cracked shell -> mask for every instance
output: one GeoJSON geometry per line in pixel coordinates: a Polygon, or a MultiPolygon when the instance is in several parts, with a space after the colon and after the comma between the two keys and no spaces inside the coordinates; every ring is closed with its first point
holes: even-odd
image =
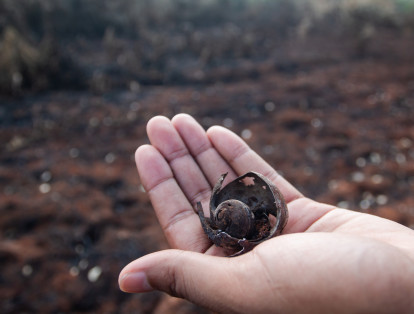
{"type": "Polygon", "coordinates": [[[255,172],[248,172],[228,184],[222,189],[222,184],[227,174],[222,175],[214,187],[212,193],[210,200],[209,217],[205,217],[201,203],[197,203],[197,211],[204,231],[212,242],[216,245],[222,247],[229,252],[237,252],[230,256],[236,256],[249,251],[256,245],[281,233],[287,222],[288,218],[288,213],[286,204],[282,194],[267,178],[260,174],[255,172]]]}

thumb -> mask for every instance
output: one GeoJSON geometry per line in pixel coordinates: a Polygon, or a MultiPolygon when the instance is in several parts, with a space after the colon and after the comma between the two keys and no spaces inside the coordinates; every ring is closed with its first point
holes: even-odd
{"type": "Polygon", "coordinates": [[[137,293],[150,291],[155,289],[163,291],[171,295],[187,299],[199,305],[218,311],[236,311],[240,306],[240,295],[245,299],[249,280],[246,276],[249,259],[243,258],[243,256],[232,259],[212,256],[194,252],[175,250],[165,250],[147,255],[132,262],[123,269],[119,277],[119,287],[126,292],[137,293]]]}

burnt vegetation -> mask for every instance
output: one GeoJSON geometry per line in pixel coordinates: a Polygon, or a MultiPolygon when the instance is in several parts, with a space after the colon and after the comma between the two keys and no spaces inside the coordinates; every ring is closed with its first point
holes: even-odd
{"type": "MultiPolygon", "coordinates": [[[[159,0],[81,1],[24,0],[20,1],[1,1],[0,7],[0,67],[2,74],[0,78],[0,93],[16,95],[53,89],[90,90],[98,93],[131,87],[131,81],[143,85],[176,85],[225,81],[258,77],[257,65],[266,61],[282,71],[294,71],[298,65],[291,62],[286,46],[296,42],[308,42],[313,40],[341,38],[343,54],[350,58],[389,57],[394,51],[376,49],[379,40],[384,40],[385,33],[395,37],[410,34],[414,28],[414,20],[409,2],[399,1],[399,5],[377,6],[345,6],[341,0],[335,5],[328,1],[322,9],[305,1],[266,1],[230,0],[190,1],[186,0],[172,1],[159,0]]],[[[332,52],[317,57],[327,59],[332,58],[332,52]]],[[[313,61],[312,51],[308,57],[313,61]]],[[[320,48],[329,50],[329,46],[320,48]]]]}

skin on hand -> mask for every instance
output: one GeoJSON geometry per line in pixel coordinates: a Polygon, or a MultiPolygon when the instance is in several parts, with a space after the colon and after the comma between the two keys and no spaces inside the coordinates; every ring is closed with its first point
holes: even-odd
{"type": "Polygon", "coordinates": [[[151,144],[138,147],[136,154],[136,162],[141,181],[149,196],[162,228],[172,249],[150,254],[132,262],[123,269],[119,277],[120,287],[123,291],[137,293],[156,289],[181,297],[218,312],[258,313],[263,312],[302,313],[338,313],[361,312],[386,313],[414,313],[414,231],[392,221],[319,203],[305,197],[280,175],[235,134],[225,128],[214,126],[206,132],[190,115],[181,114],[174,117],[171,121],[164,117],[155,117],[148,122],[147,131],[151,144]],[[222,250],[209,242],[193,209],[198,201],[207,209],[212,187],[222,173],[229,172],[224,184],[249,171],[260,172],[274,183],[284,195],[289,208],[289,220],[282,235],[264,242],[247,254],[234,258],[225,258],[222,250]]]}

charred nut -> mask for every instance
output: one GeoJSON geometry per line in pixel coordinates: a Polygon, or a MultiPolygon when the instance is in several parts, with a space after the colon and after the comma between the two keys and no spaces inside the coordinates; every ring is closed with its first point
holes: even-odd
{"type": "Polygon", "coordinates": [[[227,173],[222,175],[214,187],[212,193],[210,200],[209,217],[205,217],[201,204],[197,202],[197,210],[203,229],[211,241],[216,245],[224,248],[226,251],[235,252],[232,256],[236,256],[244,253],[250,250],[256,245],[272,237],[281,233],[287,222],[288,218],[288,214],[287,207],[282,194],[273,183],[259,173],[253,172],[248,172],[221,188],[227,173]]]}

